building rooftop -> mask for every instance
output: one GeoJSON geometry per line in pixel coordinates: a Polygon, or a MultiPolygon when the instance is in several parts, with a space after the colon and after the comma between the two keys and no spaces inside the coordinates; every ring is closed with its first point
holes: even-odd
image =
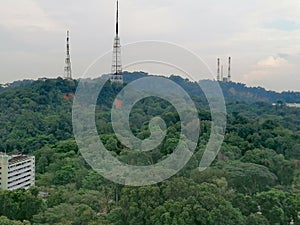
{"type": "Polygon", "coordinates": [[[14,164],[18,162],[24,161],[30,158],[30,156],[22,155],[13,155],[9,160],[9,164],[14,164]]]}
{"type": "Polygon", "coordinates": [[[16,155],[8,155],[5,153],[0,153],[0,158],[3,160],[8,161],[9,164],[12,165],[10,164],[15,164],[19,162],[25,161],[32,158],[33,156],[24,155],[20,154],[16,155]]]}

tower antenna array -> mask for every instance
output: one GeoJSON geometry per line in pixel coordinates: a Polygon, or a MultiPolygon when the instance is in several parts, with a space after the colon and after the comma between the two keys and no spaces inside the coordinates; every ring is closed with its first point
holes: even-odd
{"type": "Polygon", "coordinates": [[[72,79],[72,70],[71,65],[70,48],[70,40],[69,31],[67,31],[67,36],[66,53],[65,66],[64,71],[64,75],[65,79],[72,79]]]}
{"type": "Polygon", "coordinates": [[[116,35],[114,40],[113,51],[112,67],[110,81],[114,83],[118,83],[122,84],[123,82],[122,66],[121,59],[121,47],[119,33],[119,1],[117,0],[116,22],[116,35]]]}
{"type": "Polygon", "coordinates": [[[218,58],[217,61],[217,81],[218,81],[222,80],[220,78],[220,58],[218,58]]]}
{"type": "Polygon", "coordinates": [[[222,64],[221,69],[221,81],[223,81],[224,75],[224,66],[222,64]]]}
{"type": "Polygon", "coordinates": [[[228,71],[228,81],[231,81],[231,57],[229,57],[228,71]]]}

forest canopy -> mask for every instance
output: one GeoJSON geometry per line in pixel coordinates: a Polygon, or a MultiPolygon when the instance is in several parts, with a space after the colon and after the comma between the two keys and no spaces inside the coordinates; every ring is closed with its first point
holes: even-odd
{"type": "MultiPolygon", "coordinates": [[[[210,167],[200,173],[198,166],[211,132],[211,116],[207,102],[197,84],[176,76],[169,77],[189,92],[197,107],[197,111],[201,121],[200,126],[201,133],[195,153],[186,166],[176,175],[162,183],[143,187],[133,187],[118,185],[107,180],[91,169],[80,153],[72,132],[72,105],[78,81],[58,78],[19,82],[0,88],[1,123],[0,130],[0,148],[1,152],[33,154],[36,158],[36,186],[27,191],[0,191],[0,224],[66,224],[91,225],[95,224],[124,225],[158,224],[183,225],[195,224],[204,225],[251,225],[258,224],[265,225],[272,224],[287,225],[293,220],[295,224],[300,224],[299,214],[300,210],[300,109],[288,107],[285,103],[300,103],[299,93],[286,92],[282,93],[269,92],[260,88],[249,88],[241,84],[231,83],[221,83],[227,106],[227,125],[225,139],[220,152],[210,167]]],[[[122,145],[113,132],[110,111],[115,97],[121,87],[107,84],[99,95],[95,118],[100,138],[108,150],[121,161],[133,165],[152,165],[169,156],[174,150],[180,137],[181,123],[177,112],[171,104],[161,99],[151,97],[138,102],[130,113],[130,127],[134,135],[140,139],[145,139],[150,136],[149,123],[152,117],[160,116],[165,121],[167,128],[166,136],[163,143],[150,152],[142,152],[137,149],[131,150],[122,145]]],[[[128,82],[148,74],[137,73],[125,73],[125,81],[128,82]]]]}

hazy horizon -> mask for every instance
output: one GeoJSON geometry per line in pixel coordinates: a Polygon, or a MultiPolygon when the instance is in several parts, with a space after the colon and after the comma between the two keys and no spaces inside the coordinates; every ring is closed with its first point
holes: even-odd
{"type": "MultiPolygon", "coordinates": [[[[56,76],[51,77],[45,77],[31,78],[27,78],[16,80],[10,82],[0,83],[0,85],[4,85],[11,84],[15,82],[30,81],[37,81],[37,80],[46,78],[47,79],[56,79],[60,78],[64,79],[63,76],[56,76]]],[[[234,83],[240,83],[246,85],[246,87],[253,88],[263,88],[267,91],[274,91],[280,93],[285,92],[289,92],[289,91],[293,92],[300,93],[300,91],[291,90],[275,91],[277,90],[268,89],[265,87],[257,85],[249,85],[245,83],[232,81],[234,83]]],[[[122,71],[125,73],[132,73],[139,72],[148,74],[150,76],[164,76],[169,78],[171,76],[179,76],[183,78],[186,78],[182,76],[177,74],[168,75],[160,74],[153,74],[143,71],[122,71]]],[[[202,79],[198,81],[210,80],[212,81],[216,81],[216,79],[213,80],[209,78],[205,79],[202,79]]],[[[107,76],[107,74],[106,74],[103,74],[98,77],[107,76]]],[[[76,80],[81,79],[79,78],[73,78],[76,80]]],[[[96,78],[95,76],[92,78],[96,78]]]]}
{"type": "MultiPolygon", "coordinates": [[[[283,2],[278,0],[252,1],[248,0],[244,1],[230,0],[225,2],[215,1],[204,1],[154,0],[150,2],[143,0],[120,0],[120,33],[122,45],[143,40],[160,40],[178,44],[185,47],[198,55],[208,64],[212,71],[216,72],[216,59],[220,57],[226,69],[228,56],[232,56],[232,80],[252,86],[261,86],[268,90],[283,91],[300,91],[299,83],[300,59],[300,5],[297,0],[288,0],[283,2]]],[[[43,77],[53,78],[63,76],[66,30],[71,30],[71,56],[74,78],[80,78],[89,64],[96,58],[112,49],[114,33],[115,11],[116,1],[100,0],[92,0],[87,3],[80,1],[49,1],[43,0],[37,1],[5,0],[0,3],[0,33],[3,43],[0,48],[1,72],[0,84],[26,79],[37,79],[43,77]]]]}

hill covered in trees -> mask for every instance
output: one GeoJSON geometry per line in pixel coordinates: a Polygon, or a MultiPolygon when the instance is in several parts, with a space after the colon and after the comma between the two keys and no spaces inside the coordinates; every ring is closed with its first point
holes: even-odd
{"type": "MultiPolygon", "coordinates": [[[[284,102],[299,102],[299,93],[282,93],[268,92],[259,88],[248,88],[242,84],[228,83],[220,83],[227,101],[227,125],[225,139],[218,157],[207,170],[200,172],[198,166],[210,134],[211,116],[206,100],[198,85],[173,75],[171,79],[188,91],[195,102],[201,122],[200,126],[201,132],[195,154],[182,171],[170,179],[159,184],[137,188],[119,185],[104,179],[90,168],[80,154],[72,133],[72,103],[78,82],[59,78],[19,82],[0,88],[1,123],[0,132],[0,150],[10,152],[21,152],[36,155],[36,187],[28,191],[0,191],[0,224],[58,224],[91,225],[95,224],[124,225],[160,225],[237,225],[287,225],[292,219],[296,224],[300,224],[299,216],[300,208],[300,109],[287,107],[284,102]]],[[[180,135],[181,123],[177,112],[171,104],[159,98],[148,98],[136,103],[130,115],[130,127],[135,136],[141,139],[149,138],[149,120],[158,115],[165,120],[167,128],[166,136],[162,144],[150,152],[142,152],[124,147],[117,139],[112,129],[110,111],[115,97],[121,88],[107,83],[99,96],[95,119],[101,140],[112,155],[122,161],[132,165],[151,165],[169,156],[177,146],[180,135]]],[[[141,73],[125,73],[125,81],[129,82],[147,74],[141,73]]]]}
{"type": "MultiPolygon", "coordinates": [[[[232,82],[219,82],[220,86],[227,101],[258,102],[268,102],[275,103],[279,102],[286,103],[300,103],[300,92],[287,91],[280,93],[273,91],[268,91],[261,87],[247,87],[245,84],[232,82]]],[[[187,89],[191,94],[195,94],[199,95],[200,94],[197,86],[187,80],[182,78],[178,76],[172,76],[169,78],[187,89]]],[[[132,73],[124,72],[124,79],[126,82],[130,82],[136,79],[147,76],[149,75],[146,73],[140,72],[136,72],[132,73]]],[[[205,80],[201,80],[200,83],[204,85],[212,85],[210,84],[217,81],[205,80]]]]}

